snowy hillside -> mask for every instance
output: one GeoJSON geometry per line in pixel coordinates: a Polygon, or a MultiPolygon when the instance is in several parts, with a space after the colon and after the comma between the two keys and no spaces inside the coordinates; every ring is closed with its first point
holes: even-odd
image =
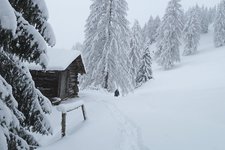
{"type": "Polygon", "coordinates": [[[85,101],[88,118],[88,121],[83,122],[80,109],[68,115],[69,120],[68,124],[69,128],[67,137],[60,139],[60,124],[61,114],[54,109],[50,119],[54,128],[54,135],[47,137],[37,137],[43,146],[39,150],[125,150],[224,150],[225,148],[225,51],[225,47],[215,49],[213,43],[213,35],[210,30],[210,34],[202,35],[198,54],[182,58],[182,62],[173,69],[165,72],[155,65],[153,71],[154,75],[154,79],[132,93],[125,97],[115,98],[111,95],[102,91],[82,91],[80,98],[85,101]]]}

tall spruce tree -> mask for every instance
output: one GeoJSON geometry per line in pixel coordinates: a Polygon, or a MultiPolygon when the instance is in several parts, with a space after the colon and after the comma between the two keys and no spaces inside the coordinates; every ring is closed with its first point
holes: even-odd
{"type": "Polygon", "coordinates": [[[152,64],[151,60],[151,56],[149,48],[150,42],[146,42],[144,52],[141,58],[141,61],[139,69],[137,73],[136,82],[136,87],[139,87],[144,83],[153,78],[152,75],[152,71],[151,64],[152,64]]]}
{"type": "Polygon", "coordinates": [[[157,31],[160,25],[161,21],[158,15],[155,19],[151,16],[150,17],[150,18],[148,22],[144,28],[143,30],[145,38],[145,42],[151,42],[148,44],[154,44],[152,43],[156,42],[157,36],[158,36],[157,31]]]}
{"type": "Polygon", "coordinates": [[[0,3],[0,74],[0,149],[2,150],[13,149],[11,150],[29,149],[40,144],[29,134],[28,130],[43,134],[51,134],[52,130],[45,114],[50,113],[51,111],[51,105],[48,99],[41,94],[35,87],[34,83],[27,67],[23,65],[22,61],[33,62],[39,64],[45,69],[47,62],[46,50],[47,48],[46,42],[50,46],[54,46],[55,42],[53,31],[47,21],[48,19],[48,12],[44,0],[35,1],[37,0],[1,0],[0,3]]]}
{"type": "Polygon", "coordinates": [[[136,81],[135,81],[137,76],[137,72],[139,68],[142,52],[143,45],[143,41],[142,30],[138,21],[136,19],[134,23],[134,24],[131,30],[131,34],[130,47],[130,52],[129,57],[131,61],[133,78],[133,83],[135,87],[136,85],[136,81]]]}
{"type": "Polygon", "coordinates": [[[216,11],[217,7],[215,5],[214,7],[210,7],[208,11],[208,19],[210,24],[214,23],[216,15],[216,11]]]}
{"type": "Polygon", "coordinates": [[[199,43],[201,30],[201,23],[199,17],[200,12],[197,6],[194,8],[192,8],[188,11],[187,16],[187,20],[185,24],[183,32],[185,34],[183,35],[184,41],[184,45],[185,43],[183,54],[184,56],[193,54],[197,52],[197,47],[199,43]]]}
{"type": "Polygon", "coordinates": [[[150,16],[149,20],[148,21],[145,25],[143,29],[144,41],[145,43],[151,41],[149,40],[153,41],[153,37],[152,39],[153,35],[152,30],[153,32],[152,28],[153,30],[154,20],[153,16],[150,16]]]}
{"type": "Polygon", "coordinates": [[[164,16],[161,24],[158,31],[157,45],[156,43],[157,49],[155,55],[156,62],[160,65],[165,69],[169,69],[173,67],[175,62],[179,62],[180,60],[180,54],[179,47],[181,43],[180,42],[181,33],[183,29],[183,12],[181,9],[181,5],[179,4],[180,0],[171,0],[168,4],[165,15],[164,16]]]}
{"type": "Polygon", "coordinates": [[[214,43],[216,47],[220,47],[225,45],[225,0],[222,0],[218,6],[217,10],[216,17],[214,25],[214,43]]]}
{"type": "Polygon", "coordinates": [[[161,20],[159,16],[157,16],[154,20],[154,25],[153,29],[154,31],[153,36],[154,34],[153,38],[153,40],[154,38],[153,43],[156,42],[158,35],[158,30],[161,24],[161,20]]]}
{"type": "Polygon", "coordinates": [[[126,19],[128,7],[126,0],[95,0],[90,7],[91,11],[90,15],[87,20],[85,33],[84,52],[84,60],[86,65],[87,75],[83,78],[82,83],[83,88],[92,86],[94,87],[107,89],[109,92],[113,92],[118,88],[122,94],[126,94],[133,89],[132,83],[131,68],[131,63],[128,56],[129,48],[129,23],[127,19],[126,19]]]}
{"type": "Polygon", "coordinates": [[[147,42],[148,36],[147,37],[148,33],[147,35],[148,25],[147,24],[149,23],[145,23],[143,27],[142,28],[142,32],[143,40],[144,44],[146,40],[147,42]]]}
{"type": "Polygon", "coordinates": [[[208,33],[209,23],[210,25],[210,20],[208,12],[208,8],[203,6],[202,5],[200,16],[201,16],[200,21],[201,19],[201,32],[204,33],[208,33]]]}

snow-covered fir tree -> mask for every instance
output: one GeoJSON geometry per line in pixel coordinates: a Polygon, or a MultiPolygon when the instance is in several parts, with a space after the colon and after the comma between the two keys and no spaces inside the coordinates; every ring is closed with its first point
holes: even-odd
{"type": "Polygon", "coordinates": [[[91,87],[89,86],[106,89],[110,92],[114,92],[117,88],[123,94],[130,92],[133,88],[132,83],[131,66],[132,66],[128,56],[129,52],[129,23],[126,17],[127,15],[128,5],[125,0],[94,0],[90,8],[91,10],[90,15],[87,20],[85,33],[84,52],[84,59],[86,66],[87,74],[82,80],[82,88],[91,87]]]}
{"type": "Polygon", "coordinates": [[[139,69],[140,62],[142,53],[143,41],[142,30],[140,25],[138,21],[136,19],[134,23],[134,24],[131,30],[131,34],[130,47],[130,52],[129,57],[131,61],[133,78],[133,83],[135,87],[136,85],[135,81],[137,76],[137,72],[139,69]]]}
{"type": "Polygon", "coordinates": [[[157,31],[160,25],[161,21],[158,15],[155,19],[151,16],[150,17],[150,18],[148,22],[144,28],[143,30],[145,38],[145,42],[150,42],[150,44],[154,44],[152,43],[156,42],[157,36],[157,34],[158,36],[157,31]]]}
{"type": "Polygon", "coordinates": [[[152,75],[152,71],[151,64],[152,64],[151,60],[151,56],[149,48],[150,42],[147,42],[145,45],[144,51],[142,56],[141,59],[140,67],[139,68],[136,79],[136,87],[138,87],[142,85],[144,83],[153,78],[152,75]]]}
{"type": "Polygon", "coordinates": [[[144,40],[144,43],[148,41],[150,38],[151,40],[150,36],[152,36],[151,31],[152,31],[151,28],[154,21],[153,15],[152,17],[151,15],[147,23],[145,23],[144,28],[143,26],[142,32],[144,40]]]}
{"type": "Polygon", "coordinates": [[[48,19],[48,13],[44,0],[29,0],[25,1],[21,0],[1,0],[0,3],[0,76],[0,150],[6,150],[8,149],[13,150],[28,149],[39,145],[37,141],[29,134],[27,130],[47,135],[52,133],[51,127],[45,115],[46,114],[51,112],[51,105],[48,99],[41,94],[35,87],[28,69],[23,65],[22,61],[33,62],[39,64],[44,68],[47,66],[47,58],[46,51],[47,47],[46,42],[50,46],[55,46],[55,40],[53,32],[47,21],[48,19]]]}
{"type": "Polygon", "coordinates": [[[214,43],[216,47],[220,47],[225,45],[225,0],[222,0],[218,6],[217,11],[216,17],[214,25],[214,43]]]}
{"type": "Polygon", "coordinates": [[[27,143],[17,135],[20,134],[16,131],[24,130],[21,127],[20,122],[18,121],[23,120],[24,116],[23,115],[18,109],[18,104],[16,100],[14,98],[12,94],[12,89],[10,85],[5,81],[5,79],[0,76],[0,148],[1,150],[14,149],[23,149],[23,147],[28,149],[29,147],[27,143]],[[17,146],[16,148],[14,147],[17,142],[17,146]]]}
{"type": "Polygon", "coordinates": [[[163,67],[165,69],[169,69],[173,67],[175,62],[179,62],[180,60],[180,54],[179,47],[181,43],[180,42],[181,35],[183,28],[183,12],[181,8],[180,1],[181,0],[171,0],[168,4],[165,15],[164,16],[161,24],[159,28],[158,33],[157,43],[156,45],[157,49],[155,53],[155,58],[157,63],[163,67]]]}
{"type": "Polygon", "coordinates": [[[76,44],[71,48],[74,50],[83,51],[83,44],[79,43],[81,42],[76,42],[76,44]]]}
{"type": "Polygon", "coordinates": [[[200,12],[198,8],[199,7],[195,7],[190,9],[189,10],[186,17],[187,17],[187,20],[184,26],[183,34],[184,42],[184,48],[183,55],[189,55],[193,54],[197,52],[197,47],[199,43],[201,30],[201,23],[199,17],[200,12]]]}
{"type": "Polygon", "coordinates": [[[158,35],[158,30],[161,24],[161,20],[159,16],[157,16],[154,20],[154,27],[152,28],[156,31],[152,34],[154,35],[153,38],[154,39],[153,42],[156,42],[158,35]]]}
{"type": "Polygon", "coordinates": [[[210,25],[210,20],[208,12],[208,8],[203,6],[202,7],[201,9],[200,7],[201,13],[200,12],[201,19],[200,17],[201,23],[201,32],[204,33],[208,33],[209,23],[210,25]]]}
{"type": "Polygon", "coordinates": [[[214,23],[216,15],[217,9],[216,11],[217,7],[215,5],[214,7],[210,7],[208,11],[208,16],[209,24],[210,24],[214,23]]]}
{"type": "Polygon", "coordinates": [[[144,42],[147,38],[147,24],[146,22],[142,28],[142,32],[143,40],[144,42]]]}

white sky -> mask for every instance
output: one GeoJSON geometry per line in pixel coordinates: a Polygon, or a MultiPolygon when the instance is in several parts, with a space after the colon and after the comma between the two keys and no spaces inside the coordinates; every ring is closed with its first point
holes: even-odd
{"type": "MultiPolygon", "coordinates": [[[[84,28],[85,22],[89,14],[89,7],[91,4],[91,0],[45,0],[48,7],[50,16],[50,20],[49,21],[53,27],[56,37],[57,41],[56,48],[64,48],[69,49],[77,42],[83,42],[84,36],[84,28]]],[[[169,0],[127,0],[129,7],[128,18],[132,24],[134,19],[138,19],[142,26],[146,22],[147,22],[151,14],[154,16],[158,15],[162,16],[164,13],[166,7],[169,0]]],[[[182,0],[182,5],[184,9],[185,9],[196,4],[208,6],[213,6],[219,3],[221,0],[182,0]]]]}

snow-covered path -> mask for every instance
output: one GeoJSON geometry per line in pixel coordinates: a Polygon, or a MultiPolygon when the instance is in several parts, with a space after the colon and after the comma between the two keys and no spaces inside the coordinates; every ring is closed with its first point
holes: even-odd
{"type": "Polygon", "coordinates": [[[68,114],[67,118],[68,122],[67,124],[68,128],[67,135],[65,138],[60,140],[60,113],[54,109],[51,119],[53,126],[54,124],[55,132],[53,137],[39,137],[39,141],[41,142],[43,146],[40,150],[55,150],[62,149],[66,147],[66,150],[74,149],[81,150],[91,149],[102,150],[149,150],[143,143],[141,132],[139,127],[135,125],[132,121],[123,114],[114,103],[116,99],[110,95],[106,94],[100,94],[97,92],[89,91],[85,91],[85,93],[81,94],[81,99],[85,100],[87,109],[88,121],[82,123],[82,116],[80,111],[78,110],[68,114]]]}
{"type": "Polygon", "coordinates": [[[60,149],[71,150],[75,149],[78,150],[225,150],[225,56],[225,47],[215,49],[212,40],[212,32],[202,37],[198,54],[191,56],[182,58],[182,62],[176,66],[173,70],[165,71],[161,70],[158,66],[154,65],[154,79],[132,93],[125,97],[114,98],[112,94],[108,94],[103,91],[82,91],[80,96],[86,103],[88,117],[88,121],[82,122],[82,116],[79,111],[71,113],[67,118],[71,118],[68,123],[68,136],[60,141],[60,114],[55,111],[50,117],[55,129],[54,137],[39,137],[44,147],[39,150],[56,150],[60,149]]]}
{"type": "Polygon", "coordinates": [[[136,125],[120,111],[117,106],[113,103],[108,101],[101,101],[101,103],[103,102],[108,109],[111,113],[111,115],[114,119],[115,121],[118,125],[118,130],[120,133],[120,137],[118,150],[148,150],[148,148],[143,144],[141,132],[140,128],[136,125]]]}
{"type": "Polygon", "coordinates": [[[142,87],[124,99],[124,101],[118,103],[118,107],[130,117],[137,125],[141,127],[144,141],[147,146],[152,150],[225,150],[225,67],[225,47],[216,49],[213,46],[212,35],[202,37],[199,54],[183,58],[181,63],[175,69],[168,71],[164,71],[155,66],[155,79],[142,87]]]}

